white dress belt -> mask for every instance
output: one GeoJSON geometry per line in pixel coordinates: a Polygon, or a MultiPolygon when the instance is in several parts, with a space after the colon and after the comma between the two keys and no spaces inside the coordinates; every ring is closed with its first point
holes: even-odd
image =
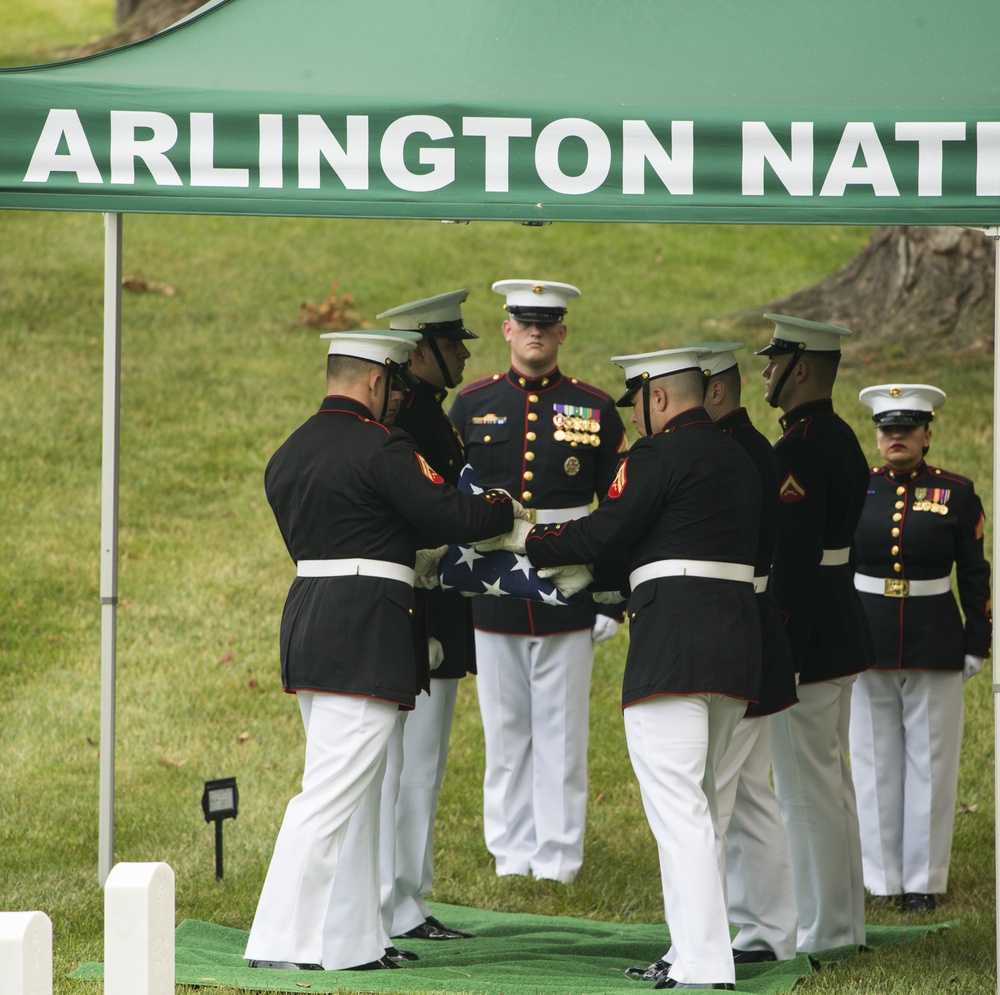
{"type": "Polygon", "coordinates": [[[590,505],[559,509],[527,509],[530,520],[537,524],[560,523],[585,517],[590,514],[590,505]]]}
{"type": "Polygon", "coordinates": [[[846,547],[835,549],[824,549],[820,563],[821,566],[838,566],[848,564],[850,557],[850,547],[846,547]]]}
{"type": "Polygon", "coordinates": [[[630,587],[634,590],[645,581],[672,576],[689,576],[712,579],[730,580],[752,584],[754,580],[753,565],[748,564],[682,559],[665,559],[646,564],[631,572],[629,578],[630,587]]]}
{"type": "Polygon", "coordinates": [[[860,592],[898,598],[940,595],[950,593],[951,587],[950,575],[944,577],[924,580],[907,580],[900,578],[884,578],[855,573],[854,582],[855,588],[860,592]]]}
{"type": "Polygon", "coordinates": [[[399,581],[412,587],[415,579],[414,569],[395,562],[363,558],[299,560],[297,566],[297,576],[315,578],[359,575],[399,581]]]}
{"type": "Polygon", "coordinates": [[[769,579],[769,574],[755,576],[753,578],[753,583],[755,594],[765,593],[769,579]]]}

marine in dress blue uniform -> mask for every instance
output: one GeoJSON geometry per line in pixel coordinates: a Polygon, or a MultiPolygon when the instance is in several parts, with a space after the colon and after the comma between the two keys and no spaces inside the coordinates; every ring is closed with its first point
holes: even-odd
{"type": "MultiPolygon", "coordinates": [[[[586,812],[589,693],[594,641],[614,634],[617,608],[555,607],[509,598],[474,598],[478,670],[477,686],[485,735],[484,826],[486,841],[499,875],[517,874],[570,882],[582,864],[586,812]]],[[[580,292],[568,284],[527,280],[506,280],[492,287],[505,298],[508,317],[501,328],[513,351],[510,369],[469,385],[458,394],[450,413],[481,486],[506,488],[541,522],[586,516],[594,499],[604,497],[625,444],[625,430],[611,397],[598,388],[562,373],[557,356],[567,331],[563,320],[569,304],[580,292]]]]}
{"type": "Polygon", "coordinates": [[[791,855],[799,920],[797,950],[810,952],[865,941],[864,896],[856,799],[847,757],[851,690],[856,675],[874,663],[871,635],[853,580],[852,542],[867,491],[868,466],[854,432],[834,411],[831,398],[843,339],[853,334],[847,329],[774,313],[765,316],[776,325],[770,344],[759,352],[770,360],[764,372],[766,400],[784,412],[780,422],[783,434],[773,448],[778,466],[780,517],[770,584],[787,633],[799,679],[798,704],[772,716],[772,761],[775,786],[791,855]]]}
{"type": "Polygon", "coordinates": [[[925,462],[931,436],[930,423],[946,399],[944,392],[930,385],[893,383],[862,389],[859,399],[873,410],[878,448],[886,463],[871,468],[868,494],[855,538],[857,553],[855,582],[871,627],[876,651],[875,668],[860,675],[854,693],[850,732],[852,769],[858,796],[865,886],[875,895],[899,897],[904,910],[921,914],[935,908],[936,896],[947,890],[963,727],[962,679],[978,672],[991,646],[990,566],[984,555],[985,513],[971,479],[925,462]],[[962,613],[950,587],[954,567],[962,613]]]}
{"type": "MultiPolygon", "coordinates": [[[[331,917],[339,921],[367,921],[370,895],[378,894],[385,955],[399,963],[417,959],[417,954],[395,946],[390,938],[406,934],[410,938],[457,939],[472,935],[443,925],[432,916],[425,900],[433,881],[433,848],[437,803],[444,772],[459,677],[475,669],[471,605],[461,597],[419,587],[414,590],[413,649],[423,680],[413,711],[400,711],[395,729],[389,741],[378,809],[359,809],[352,818],[344,845],[343,866],[331,899],[331,917]],[[379,858],[377,870],[366,856],[373,819],[379,819],[379,858]]],[[[415,381],[403,398],[392,424],[411,435],[432,468],[454,487],[464,460],[461,443],[441,406],[447,390],[461,380],[468,351],[464,342],[477,337],[465,327],[460,310],[468,291],[461,289],[401,305],[376,316],[390,320],[390,330],[379,334],[413,334],[418,336],[409,363],[415,381]]]]}
{"type": "Polygon", "coordinates": [[[595,588],[629,590],[630,639],[622,691],[626,737],[648,820],[658,846],[666,919],[674,946],[672,965],[655,987],[733,988],[734,968],[722,877],[716,851],[723,843],[716,809],[715,772],[749,700],[755,699],[760,682],[760,632],[753,583],[761,506],[761,479],[746,452],[715,425],[702,405],[705,379],[694,350],[674,349],[614,359],[625,368],[627,391],[619,403],[631,405],[641,436],[621,463],[607,497],[589,518],[563,524],[535,525],[523,543],[535,566],[595,563],[595,588]]]}
{"type": "MultiPolygon", "coordinates": [[[[516,505],[507,496],[493,493],[482,499],[460,494],[435,473],[406,433],[386,427],[402,395],[389,384],[408,376],[405,357],[419,335],[356,332],[329,334],[328,393],[319,410],[287,439],[268,462],[264,487],[288,552],[298,567],[282,615],[280,641],[282,680],[286,692],[296,694],[306,730],[306,758],[301,792],[289,802],[263,887],[245,954],[252,966],[297,969],[381,968],[396,966],[384,958],[379,934],[377,890],[369,922],[336,922],[330,918],[330,902],[348,821],[359,806],[378,802],[380,768],[399,708],[412,709],[419,683],[412,636],[413,586],[418,550],[452,540],[467,541],[510,530],[516,505]]],[[[368,860],[377,860],[377,818],[368,860]]]]}
{"type": "MultiPolygon", "coordinates": [[[[429,652],[430,690],[419,695],[414,710],[407,716],[402,739],[402,759],[395,810],[395,861],[382,874],[383,914],[389,936],[441,940],[470,938],[472,934],[441,924],[431,913],[425,901],[433,888],[435,827],[438,802],[446,766],[459,679],[476,672],[475,642],[471,600],[436,588],[416,590],[414,625],[415,651],[429,652]]],[[[390,321],[390,330],[410,330],[422,334],[411,356],[411,368],[418,381],[405,396],[393,424],[410,434],[432,467],[453,487],[466,460],[463,442],[443,408],[448,392],[462,382],[465,364],[470,355],[467,343],[479,337],[465,326],[461,308],[469,293],[463,288],[395,307],[376,316],[390,321]]]]}

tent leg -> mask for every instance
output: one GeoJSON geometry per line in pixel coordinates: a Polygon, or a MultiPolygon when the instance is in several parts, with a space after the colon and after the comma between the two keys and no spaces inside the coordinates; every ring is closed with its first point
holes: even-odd
{"type": "Polygon", "coordinates": [[[101,718],[100,741],[99,843],[98,865],[99,883],[103,887],[113,866],[113,851],[116,652],[118,545],[119,449],[121,332],[122,214],[104,214],[105,229],[104,329],[102,447],[101,547],[100,596],[102,616],[101,635],[101,718]]]}
{"type": "MultiPolygon", "coordinates": [[[[997,516],[1000,509],[997,486],[997,469],[1000,463],[1000,383],[1000,227],[985,228],[985,234],[995,240],[995,284],[993,406],[993,493],[991,510],[993,530],[991,561],[995,572],[998,562],[998,552],[1000,548],[1000,521],[997,516]]],[[[995,857],[1000,858],[1000,762],[1000,685],[994,662],[993,690],[994,702],[994,732],[995,754],[994,763],[995,825],[995,857]]],[[[995,858],[996,910],[997,914],[996,941],[997,964],[1000,965],[1000,860],[995,858]]],[[[1000,971],[998,971],[997,990],[1000,995],[1000,971]]],[[[999,657],[994,653],[994,661],[999,657]]]]}

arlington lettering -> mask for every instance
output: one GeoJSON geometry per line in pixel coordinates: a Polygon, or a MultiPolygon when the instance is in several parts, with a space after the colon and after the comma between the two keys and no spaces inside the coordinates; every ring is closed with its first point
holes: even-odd
{"type": "MultiPolygon", "coordinates": [[[[183,187],[368,191],[385,181],[400,190],[419,193],[445,189],[456,182],[456,170],[474,168],[483,193],[508,193],[512,179],[562,195],[585,196],[613,182],[623,195],[644,196],[649,181],[676,198],[697,195],[699,163],[718,181],[718,168],[733,143],[720,142],[717,132],[703,150],[696,147],[696,122],[676,120],[654,128],[644,120],[621,120],[611,131],[588,119],[568,117],[552,121],[536,131],[531,117],[463,117],[458,128],[436,115],[409,115],[393,120],[377,134],[368,115],[346,115],[333,126],[320,114],[259,114],[250,129],[226,126],[240,137],[216,144],[216,114],[200,112],[174,116],[158,111],[112,110],[107,120],[89,133],[75,109],[50,109],[23,179],[26,184],[48,184],[57,173],[64,188],[72,173],[80,185],[183,187]]],[[[761,121],[744,121],[739,142],[739,160],[732,156],[732,186],[743,196],[842,197],[851,186],[877,198],[900,196],[900,187],[920,197],[940,197],[952,163],[975,159],[975,196],[1000,197],[1000,122],[895,122],[891,139],[871,121],[847,122],[819,146],[814,122],[793,122],[780,127],[761,121]]],[[[972,185],[967,167],[953,183],[972,185]]]]}

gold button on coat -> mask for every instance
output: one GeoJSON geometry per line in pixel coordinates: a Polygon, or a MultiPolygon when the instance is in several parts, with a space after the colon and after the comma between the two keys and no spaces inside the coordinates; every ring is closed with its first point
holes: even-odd
{"type": "Polygon", "coordinates": [[[525,459],[530,462],[534,460],[535,456],[534,452],[529,451],[525,453],[525,459]]]}
{"type": "Polygon", "coordinates": [[[893,568],[896,573],[901,573],[902,568],[900,563],[895,563],[894,565],[893,563],[893,568]]]}
{"type": "Polygon", "coordinates": [[[534,412],[529,412],[527,416],[528,421],[532,422],[537,421],[538,415],[534,412]]]}
{"type": "Polygon", "coordinates": [[[522,501],[530,501],[532,498],[532,492],[526,490],[522,492],[522,501]]]}
{"type": "Polygon", "coordinates": [[[896,494],[899,496],[905,495],[906,489],[904,486],[899,486],[896,490],[896,494]]]}
{"type": "Polygon", "coordinates": [[[527,469],[523,474],[523,479],[527,481],[533,480],[533,472],[527,469]]]}
{"type": "Polygon", "coordinates": [[[538,403],[538,394],[529,394],[528,399],[530,403],[538,403]]]}
{"type": "Polygon", "coordinates": [[[526,440],[530,442],[536,440],[536,433],[532,432],[528,432],[526,435],[526,440]]]}
{"type": "Polygon", "coordinates": [[[896,522],[901,521],[902,515],[898,512],[897,512],[892,516],[892,520],[896,522]]]}
{"type": "Polygon", "coordinates": [[[900,529],[894,527],[891,531],[891,535],[894,537],[898,537],[900,534],[900,529]]]}

